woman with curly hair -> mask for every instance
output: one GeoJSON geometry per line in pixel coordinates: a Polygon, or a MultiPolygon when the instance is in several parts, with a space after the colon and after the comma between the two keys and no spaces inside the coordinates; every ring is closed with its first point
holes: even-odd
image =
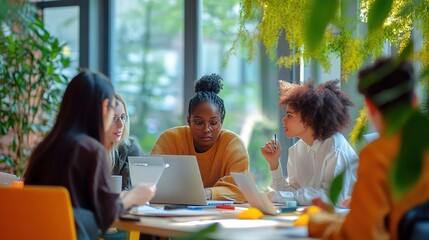
{"type": "Polygon", "coordinates": [[[273,180],[271,186],[276,191],[272,200],[277,201],[292,199],[303,205],[309,205],[313,199],[320,198],[325,202],[329,201],[327,195],[331,183],[334,177],[344,171],[343,187],[338,203],[345,199],[350,195],[356,179],[356,171],[358,163],[358,157],[354,150],[340,132],[344,128],[348,126],[350,119],[347,109],[353,105],[348,96],[341,92],[337,85],[339,81],[329,81],[316,87],[311,80],[302,86],[280,81],[280,104],[286,105],[286,116],[282,119],[284,131],[288,138],[297,137],[301,139],[290,147],[287,165],[288,178],[284,178],[279,158],[281,153],[280,143],[273,140],[267,142],[261,149],[262,153],[269,165],[273,180]]]}
{"type": "Polygon", "coordinates": [[[228,200],[233,199],[237,201],[241,201],[245,200],[230,174],[232,172],[244,172],[248,170],[249,166],[249,159],[247,151],[244,144],[238,135],[228,130],[222,129],[222,125],[225,117],[225,108],[223,100],[217,95],[222,88],[221,77],[216,74],[202,76],[195,84],[195,95],[189,102],[187,121],[188,125],[176,127],[167,130],[162,133],[155,144],[152,149],[152,154],[191,155],[195,155],[197,159],[207,199],[220,200],[228,200]]]}

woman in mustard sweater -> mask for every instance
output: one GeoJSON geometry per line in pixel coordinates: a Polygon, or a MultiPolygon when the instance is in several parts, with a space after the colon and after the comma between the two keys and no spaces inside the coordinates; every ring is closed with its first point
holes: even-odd
{"type": "Polygon", "coordinates": [[[225,107],[222,99],[217,95],[222,88],[221,77],[216,74],[213,74],[204,76],[196,82],[195,89],[196,94],[189,102],[187,121],[188,125],[176,127],[167,130],[162,133],[155,144],[152,150],[152,154],[190,155],[195,155],[197,159],[207,199],[222,200],[227,200],[232,199],[243,202],[244,198],[230,174],[232,172],[244,172],[248,170],[249,166],[249,159],[247,151],[242,141],[238,135],[228,130],[222,129],[222,125],[225,117],[225,107]]]}

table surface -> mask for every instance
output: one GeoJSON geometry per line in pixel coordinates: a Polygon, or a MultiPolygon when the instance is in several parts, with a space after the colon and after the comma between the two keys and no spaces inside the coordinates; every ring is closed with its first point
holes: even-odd
{"type": "Polygon", "coordinates": [[[119,229],[137,231],[146,234],[164,237],[172,237],[181,236],[194,233],[215,223],[220,225],[213,235],[217,239],[274,239],[278,238],[287,239],[307,239],[307,229],[304,227],[293,227],[293,222],[299,215],[299,213],[288,213],[275,216],[266,215],[263,219],[253,220],[242,220],[237,219],[238,214],[244,209],[241,207],[237,207],[236,210],[214,209],[204,209],[201,211],[219,211],[218,215],[198,216],[188,216],[156,217],[138,216],[127,214],[123,215],[121,219],[116,220],[113,225],[119,229]],[[133,220],[123,220],[128,217],[133,220]]]}

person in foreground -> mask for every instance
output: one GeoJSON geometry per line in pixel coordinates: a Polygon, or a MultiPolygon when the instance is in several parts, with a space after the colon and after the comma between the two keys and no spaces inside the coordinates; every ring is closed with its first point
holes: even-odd
{"type": "Polygon", "coordinates": [[[122,175],[122,190],[128,191],[132,188],[129,169],[129,165],[128,156],[142,156],[143,152],[137,141],[133,138],[129,137],[130,127],[128,119],[128,114],[125,102],[121,96],[115,93],[116,105],[114,112],[113,120],[106,135],[108,143],[108,148],[110,163],[112,170],[112,175],[122,175]]]}
{"type": "Polygon", "coordinates": [[[325,202],[329,202],[327,195],[333,178],[344,171],[344,181],[339,203],[350,195],[356,179],[356,171],[358,163],[357,155],[340,131],[347,127],[350,121],[350,117],[348,113],[348,108],[353,105],[348,96],[343,93],[337,85],[339,81],[329,81],[315,87],[313,81],[308,81],[303,85],[293,84],[280,81],[280,103],[286,106],[286,116],[282,119],[285,133],[288,138],[296,137],[300,138],[289,150],[287,166],[288,179],[284,178],[280,161],[281,147],[280,142],[269,141],[260,149],[268,163],[272,176],[271,188],[276,191],[272,196],[272,201],[284,202],[284,200],[295,200],[301,205],[310,205],[313,199],[320,198],[325,202]]]}
{"type": "Polygon", "coordinates": [[[110,170],[106,151],[105,134],[112,122],[115,104],[114,91],[112,84],[107,78],[100,74],[93,73],[89,71],[83,71],[75,76],[68,85],[65,91],[56,121],[52,130],[46,137],[34,150],[30,157],[29,164],[24,176],[25,185],[53,185],[64,186],[69,191],[73,207],[86,209],[92,212],[99,228],[104,232],[120,214],[123,209],[127,209],[135,205],[143,205],[154,196],[155,188],[143,185],[137,186],[121,198],[109,188],[110,170]]]}
{"type": "MultiPolygon", "coordinates": [[[[414,141],[410,138],[403,138],[406,136],[418,139],[427,139],[427,135],[423,136],[428,131],[429,123],[427,116],[423,116],[416,106],[416,98],[414,92],[415,78],[412,64],[399,58],[382,58],[359,72],[358,91],[365,96],[365,104],[372,122],[380,134],[380,137],[363,148],[360,153],[360,165],[358,171],[358,180],[351,196],[350,211],[347,216],[342,216],[323,212],[310,216],[309,235],[313,237],[321,237],[325,239],[397,239],[399,222],[408,209],[427,201],[429,197],[429,174],[429,162],[428,147],[422,147],[427,141],[414,141]],[[421,155],[416,158],[422,161],[422,173],[417,180],[406,193],[399,197],[395,193],[395,189],[390,180],[391,173],[395,162],[404,150],[420,151],[421,155]],[[415,124],[415,119],[420,119],[422,124],[415,124]],[[399,119],[404,122],[397,125],[399,119]]],[[[407,165],[416,160],[411,154],[406,156],[407,165]]],[[[400,181],[404,182],[406,176],[402,176],[400,181]]]]}
{"type": "Polygon", "coordinates": [[[195,155],[197,159],[206,194],[206,199],[245,201],[244,197],[236,185],[229,172],[244,172],[248,170],[249,166],[249,160],[247,151],[239,136],[228,130],[222,129],[222,125],[225,117],[225,109],[223,100],[217,95],[222,87],[221,78],[218,74],[212,74],[204,76],[196,82],[195,87],[196,94],[189,102],[187,121],[188,125],[172,128],[163,132],[153,147],[152,154],[195,155]]]}

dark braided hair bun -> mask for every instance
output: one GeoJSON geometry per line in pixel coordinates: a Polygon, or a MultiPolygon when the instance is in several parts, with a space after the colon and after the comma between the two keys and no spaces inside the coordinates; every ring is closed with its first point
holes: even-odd
{"type": "Polygon", "coordinates": [[[224,79],[217,74],[214,73],[210,75],[205,75],[198,80],[195,84],[195,91],[196,93],[201,92],[213,92],[217,94],[218,94],[223,87],[223,85],[221,81],[224,79]]]}

